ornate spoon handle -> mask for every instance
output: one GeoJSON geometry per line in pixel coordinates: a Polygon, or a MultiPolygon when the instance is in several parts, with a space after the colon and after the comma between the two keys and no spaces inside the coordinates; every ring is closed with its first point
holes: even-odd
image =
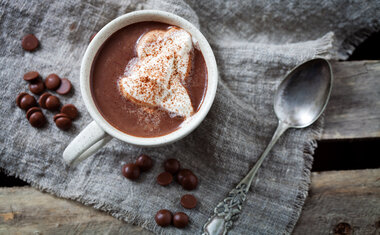
{"type": "Polygon", "coordinates": [[[279,138],[288,128],[286,124],[279,122],[276,130],[270,142],[263,153],[259,159],[253,167],[249,172],[235,188],[229,192],[228,196],[216,206],[214,210],[214,214],[211,216],[203,227],[203,231],[202,235],[224,235],[233,227],[233,222],[237,220],[239,215],[241,212],[243,202],[246,200],[246,196],[251,184],[254,177],[261,165],[267,155],[279,138]]]}

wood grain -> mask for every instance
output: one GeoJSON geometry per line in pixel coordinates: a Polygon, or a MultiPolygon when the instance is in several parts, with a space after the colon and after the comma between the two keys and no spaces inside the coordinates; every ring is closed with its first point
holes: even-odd
{"type": "Polygon", "coordinates": [[[342,234],[342,224],[346,224],[346,229],[352,234],[380,234],[380,169],[375,169],[371,170],[339,171],[316,173],[312,173],[312,183],[300,218],[294,230],[294,235],[315,234],[342,234]]]}
{"type": "Polygon", "coordinates": [[[140,227],[120,221],[103,212],[97,210],[91,207],[85,206],[76,202],[56,197],[47,193],[43,193],[33,188],[28,186],[24,187],[0,188],[0,234],[94,234],[135,234],[150,235],[152,233],[140,227]]]}
{"type": "Polygon", "coordinates": [[[321,139],[325,140],[336,139],[366,138],[375,137],[380,137],[380,61],[361,61],[339,62],[332,62],[334,78],[333,88],[330,101],[325,111],[325,120],[324,127],[321,139]]]}
{"type": "MultiPolygon", "coordinates": [[[[293,234],[334,234],[334,230],[338,224],[345,223],[351,227],[351,234],[379,234],[380,230],[380,169],[373,170],[341,171],[333,172],[313,173],[311,188],[299,221],[293,234]]],[[[69,200],[61,199],[46,193],[41,192],[30,187],[16,187],[12,188],[0,188],[0,234],[23,234],[27,233],[44,234],[120,234],[140,234],[147,235],[152,233],[139,227],[118,220],[105,213],[69,200]]]]}

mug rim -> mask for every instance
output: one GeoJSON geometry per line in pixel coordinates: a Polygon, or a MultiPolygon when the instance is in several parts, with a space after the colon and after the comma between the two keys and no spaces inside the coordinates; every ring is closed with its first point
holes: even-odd
{"type": "Polygon", "coordinates": [[[104,26],[95,36],[90,43],[86,50],[82,60],[80,74],[80,87],[83,100],[88,111],[95,122],[107,133],[113,137],[133,145],[142,146],[159,146],[171,143],[180,140],[192,132],[204,119],[211,107],[215,97],[218,81],[218,72],[215,57],[211,48],[207,40],[203,35],[193,24],[181,17],[171,13],[157,10],[141,10],[125,14],[116,18],[104,26]],[[127,133],[123,132],[112,125],[104,118],[96,106],[91,93],[90,82],[91,71],[93,62],[99,50],[105,41],[117,31],[129,25],[146,21],[155,21],[175,25],[182,28],[191,34],[194,42],[199,48],[203,55],[206,64],[207,72],[207,89],[200,107],[197,112],[190,117],[185,119],[177,129],[165,135],[154,137],[140,137],[131,135],[127,133]]]}

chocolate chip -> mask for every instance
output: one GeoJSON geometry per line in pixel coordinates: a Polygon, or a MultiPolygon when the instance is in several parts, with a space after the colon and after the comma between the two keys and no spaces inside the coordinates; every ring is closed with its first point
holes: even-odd
{"type": "Polygon", "coordinates": [[[30,82],[36,79],[40,76],[38,72],[34,71],[30,71],[30,72],[24,74],[23,78],[25,81],[29,81],[30,82]]]}
{"type": "Polygon", "coordinates": [[[29,120],[30,124],[34,127],[41,127],[46,123],[46,119],[44,115],[43,116],[42,112],[35,112],[30,115],[29,120]]]}
{"type": "Polygon", "coordinates": [[[46,109],[46,100],[50,95],[51,97],[51,94],[47,92],[46,92],[42,94],[39,99],[38,102],[41,107],[46,109]]]}
{"type": "Polygon", "coordinates": [[[182,169],[178,172],[177,177],[177,179],[178,183],[182,184],[182,181],[185,176],[189,174],[193,174],[193,172],[191,170],[187,169],[182,169]]]}
{"type": "Polygon", "coordinates": [[[39,43],[38,39],[32,34],[28,34],[24,36],[22,40],[22,46],[24,50],[28,51],[32,51],[36,49],[38,47],[39,43]]]}
{"type": "Polygon", "coordinates": [[[378,228],[376,229],[380,228],[380,221],[379,219],[376,223],[375,221],[375,228],[378,228]]]}
{"type": "Polygon", "coordinates": [[[181,184],[184,189],[188,190],[192,190],[196,188],[198,183],[198,178],[193,174],[187,174],[187,176],[186,174],[182,180],[182,182],[181,184]]]}
{"type": "Polygon", "coordinates": [[[71,119],[70,119],[66,117],[60,117],[55,120],[55,122],[56,126],[63,130],[67,130],[71,127],[72,123],[71,119]]]}
{"type": "Polygon", "coordinates": [[[137,179],[140,175],[140,171],[139,167],[135,164],[131,163],[127,164],[125,164],[122,168],[122,174],[127,178],[133,180],[137,179]]]}
{"type": "Polygon", "coordinates": [[[197,201],[197,200],[194,196],[190,194],[187,194],[182,196],[180,202],[183,207],[187,209],[191,209],[196,207],[197,201]]]}
{"type": "Polygon", "coordinates": [[[33,81],[31,82],[33,83],[29,84],[29,90],[33,93],[38,95],[42,93],[43,92],[45,88],[44,84],[41,79],[37,79],[33,81]]]}
{"type": "Polygon", "coordinates": [[[176,174],[180,169],[180,164],[178,160],[174,159],[167,159],[164,163],[164,167],[165,171],[169,172],[173,174],[176,174]]]}
{"type": "Polygon", "coordinates": [[[160,174],[157,177],[157,183],[163,186],[167,186],[168,185],[172,182],[173,178],[172,174],[168,172],[164,172],[160,174]]]}
{"type": "Polygon", "coordinates": [[[54,115],[53,119],[55,122],[58,118],[62,117],[69,118],[66,114],[62,113],[60,113],[55,115],[54,115]]]}
{"type": "Polygon", "coordinates": [[[70,119],[74,120],[78,115],[78,111],[76,107],[72,104],[68,104],[64,105],[61,109],[61,113],[63,113],[67,115],[70,119]]]}
{"type": "Polygon", "coordinates": [[[61,81],[60,77],[56,74],[49,74],[45,79],[45,84],[46,88],[50,90],[54,90],[58,89],[59,85],[60,87],[61,81]]]}
{"type": "Polygon", "coordinates": [[[19,93],[16,99],[16,103],[19,108],[21,108],[20,103],[23,96],[28,95],[28,93],[24,92],[20,92],[22,93],[19,93]]]}
{"type": "Polygon", "coordinates": [[[337,224],[334,228],[333,233],[334,231],[334,235],[348,235],[352,234],[353,229],[352,228],[350,224],[344,222],[337,224]]]}
{"type": "Polygon", "coordinates": [[[28,94],[27,94],[23,96],[20,101],[20,108],[24,110],[27,110],[32,107],[37,105],[36,101],[34,97],[28,94]]]}
{"type": "Polygon", "coordinates": [[[173,215],[172,214],[169,210],[163,209],[157,212],[155,216],[155,220],[158,225],[162,227],[166,227],[170,225],[171,224],[173,215]]]}
{"type": "Polygon", "coordinates": [[[51,110],[55,110],[59,109],[61,103],[60,102],[59,98],[55,96],[52,95],[48,97],[47,98],[45,102],[45,105],[47,109],[51,110]]]}
{"type": "Polygon", "coordinates": [[[90,38],[90,43],[96,35],[98,33],[93,33],[95,34],[92,34],[90,38]]]}
{"type": "Polygon", "coordinates": [[[36,112],[42,112],[40,108],[36,107],[33,107],[29,109],[28,110],[26,113],[26,117],[29,121],[29,119],[31,115],[32,114],[36,112]]]}
{"type": "Polygon", "coordinates": [[[183,228],[187,226],[189,222],[189,217],[183,212],[178,212],[174,214],[173,219],[173,225],[178,228],[183,228]]]}
{"type": "Polygon", "coordinates": [[[136,161],[136,165],[140,168],[141,171],[146,171],[150,169],[153,165],[153,163],[152,159],[148,156],[144,154],[143,154],[139,156],[136,161]]]}
{"type": "Polygon", "coordinates": [[[58,94],[63,95],[68,94],[70,91],[72,86],[70,81],[66,78],[62,78],[61,81],[61,83],[59,87],[56,91],[58,94]]]}

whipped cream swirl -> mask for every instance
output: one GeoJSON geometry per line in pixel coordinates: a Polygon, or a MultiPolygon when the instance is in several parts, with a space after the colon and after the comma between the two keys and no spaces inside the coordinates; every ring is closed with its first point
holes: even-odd
{"type": "Polygon", "coordinates": [[[119,87],[121,92],[125,97],[138,104],[149,107],[160,107],[172,114],[187,118],[192,115],[194,111],[192,106],[190,97],[186,89],[183,85],[186,83],[186,79],[191,69],[191,60],[193,45],[191,35],[183,29],[176,27],[172,27],[167,30],[153,30],[146,33],[140,38],[136,46],[137,58],[131,60],[127,66],[125,73],[119,80],[119,87]]]}

